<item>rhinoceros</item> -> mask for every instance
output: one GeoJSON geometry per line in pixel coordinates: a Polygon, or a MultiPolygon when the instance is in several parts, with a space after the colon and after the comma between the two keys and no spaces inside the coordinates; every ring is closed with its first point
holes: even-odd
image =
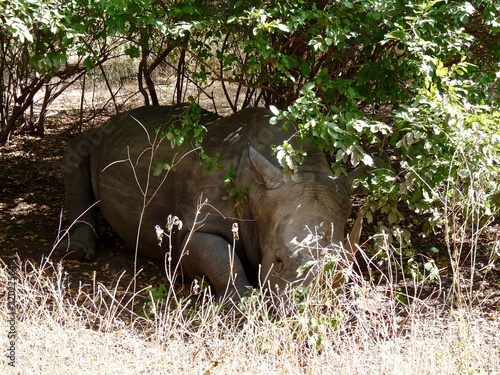
{"type": "MultiPolygon", "coordinates": [[[[63,158],[68,218],[72,224],[72,234],[63,248],[89,260],[94,256],[96,245],[96,210],[100,209],[111,226],[125,242],[141,254],[165,261],[179,262],[188,275],[206,277],[219,298],[227,293],[238,298],[252,286],[267,285],[270,290],[284,290],[287,286],[310,282],[311,276],[303,275],[299,277],[298,268],[322,258],[329,252],[342,252],[345,226],[351,210],[351,178],[347,176],[335,177],[323,153],[306,145],[305,156],[292,179],[287,179],[279,160],[272,153],[272,145],[279,145],[286,141],[298,147],[294,140],[295,127],[292,122],[284,131],[283,123],[271,124],[272,112],[263,108],[247,109],[225,118],[219,118],[204,110],[199,121],[207,128],[202,149],[209,156],[220,155],[219,162],[223,167],[208,170],[200,164],[199,150],[192,145],[176,146],[162,135],[172,133],[172,126],[181,126],[182,118],[191,111],[188,105],[171,106],[146,106],[114,116],[99,128],[79,134],[69,144],[63,158]],[[182,221],[182,228],[173,229],[168,239],[159,244],[158,228],[163,228],[170,214],[182,221]],[[240,193],[237,200],[229,199],[228,184],[222,182],[228,170],[235,176],[229,189],[240,193]],[[313,237],[319,241],[315,246],[309,246],[313,237]]],[[[341,255],[347,261],[351,255],[341,255]]]]}

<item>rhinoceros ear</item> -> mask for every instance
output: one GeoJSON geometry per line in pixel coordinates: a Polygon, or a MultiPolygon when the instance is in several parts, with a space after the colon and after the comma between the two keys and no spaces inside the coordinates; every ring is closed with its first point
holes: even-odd
{"type": "Polygon", "coordinates": [[[278,187],[283,184],[283,174],[282,170],[274,165],[270,162],[261,154],[256,150],[249,143],[248,151],[248,155],[250,162],[250,166],[252,170],[253,177],[256,182],[260,184],[264,184],[269,189],[274,189],[278,187]]]}

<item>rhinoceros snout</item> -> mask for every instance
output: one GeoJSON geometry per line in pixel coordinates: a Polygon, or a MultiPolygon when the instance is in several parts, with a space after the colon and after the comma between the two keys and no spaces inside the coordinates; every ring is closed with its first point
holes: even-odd
{"type": "Polygon", "coordinates": [[[273,252],[270,251],[271,255],[263,258],[261,274],[261,279],[262,285],[269,289],[274,293],[280,294],[286,290],[292,288],[310,286],[317,278],[321,274],[323,269],[330,264],[330,268],[336,275],[332,280],[333,282],[332,287],[337,288],[340,284],[339,280],[343,279],[342,273],[344,269],[348,269],[351,262],[350,254],[341,241],[333,243],[328,235],[322,236],[316,236],[312,239],[307,237],[300,242],[292,241],[295,244],[288,248],[280,249],[273,252]]]}
{"type": "Polygon", "coordinates": [[[275,295],[280,295],[284,292],[297,287],[304,287],[310,285],[314,279],[316,275],[311,269],[299,276],[291,272],[287,273],[271,272],[268,278],[266,287],[275,295]]]}
{"type": "Polygon", "coordinates": [[[288,250],[279,249],[275,251],[273,255],[262,261],[261,280],[263,286],[275,292],[282,292],[290,288],[309,285],[317,274],[315,265],[318,258],[310,256],[300,256],[300,249],[288,250]]]}

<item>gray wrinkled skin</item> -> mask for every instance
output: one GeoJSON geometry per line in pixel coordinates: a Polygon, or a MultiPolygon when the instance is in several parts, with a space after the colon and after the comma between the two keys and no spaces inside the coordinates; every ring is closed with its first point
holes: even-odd
{"type": "Polygon", "coordinates": [[[174,230],[172,239],[174,263],[180,258],[180,252],[185,248],[188,252],[181,257],[182,268],[191,275],[206,276],[219,297],[228,292],[236,298],[260,281],[274,289],[284,290],[288,284],[303,282],[297,275],[297,268],[313,260],[321,259],[325,254],[324,246],[331,250],[344,241],[344,229],[351,208],[349,179],[334,177],[324,156],[319,150],[308,150],[303,164],[299,166],[298,179],[285,182],[282,169],[275,156],[271,155],[271,145],[279,145],[294,134],[293,124],[287,133],[281,124],[270,125],[271,112],[261,108],[248,109],[229,117],[210,122],[214,117],[206,111],[201,122],[206,124],[208,131],[204,136],[203,147],[210,157],[220,152],[220,161],[224,168],[236,171],[235,186],[242,189],[249,185],[248,203],[235,205],[235,201],[221,199],[229,194],[222,181],[227,172],[214,168],[208,173],[201,168],[197,151],[189,153],[190,147],[172,149],[168,140],[156,142],[153,164],[167,156],[179,162],[176,168],[155,178],[150,167],[151,143],[155,138],[155,129],[163,127],[190,109],[186,105],[170,107],[143,107],[113,117],[99,129],[80,134],[70,144],[64,156],[64,167],[69,221],[76,221],[69,244],[66,248],[89,259],[94,256],[96,236],[95,202],[113,228],[131,247],[135,248],[141,210],[145,201],[149,202],[144,213],[138,249],[141,254],[164,261],[168,248],[168,238],[159,246],[155,228],[158,224],[164,229],[168,215],[178,216],[183,223],[182,230],[174,230]],[[195,231],[187,243],[187,239],[193,226],[200,196],[210,204],[202,208],[195,231]],[[232,223],[239,223],[239,239],[235,243],[234,258],[228,249],[233,243],[232,223]],[[321,246],[304,246],[312,241],[312,235],[319,235],[321,246]],[[146,201],[143,193],[147,188],[146,201]]]}

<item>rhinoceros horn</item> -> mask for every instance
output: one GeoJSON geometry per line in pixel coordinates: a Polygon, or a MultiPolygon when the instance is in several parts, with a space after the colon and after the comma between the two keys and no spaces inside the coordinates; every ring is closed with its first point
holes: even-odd
{"type": "MultiPolygon", "coordinates": [[[[344,246],[346,252],[350,261],[354,260],[354,254],[358,251],[357,247],[359,244],[363,224],[363,220],[366,209],[362,207],[359,212],[351,232],[347,237],[344,246]]],[[[347,177],[347,183],[350,188],[354,180],[360,176],[365,170],[370,169],[370,167],[361,163],[359,166],[350,172],[347,177]]]]}
{"type": "Polygon", "coordinates": [[[349,236],[347,237],[346,242],[344,247],[348,255],[353,261],[354,255],[357,251],[357,245],[359,245],[363,223],[364,214],[365,212],[365,208],[362,208],[359,212],[356,220],[349,236]]]}

